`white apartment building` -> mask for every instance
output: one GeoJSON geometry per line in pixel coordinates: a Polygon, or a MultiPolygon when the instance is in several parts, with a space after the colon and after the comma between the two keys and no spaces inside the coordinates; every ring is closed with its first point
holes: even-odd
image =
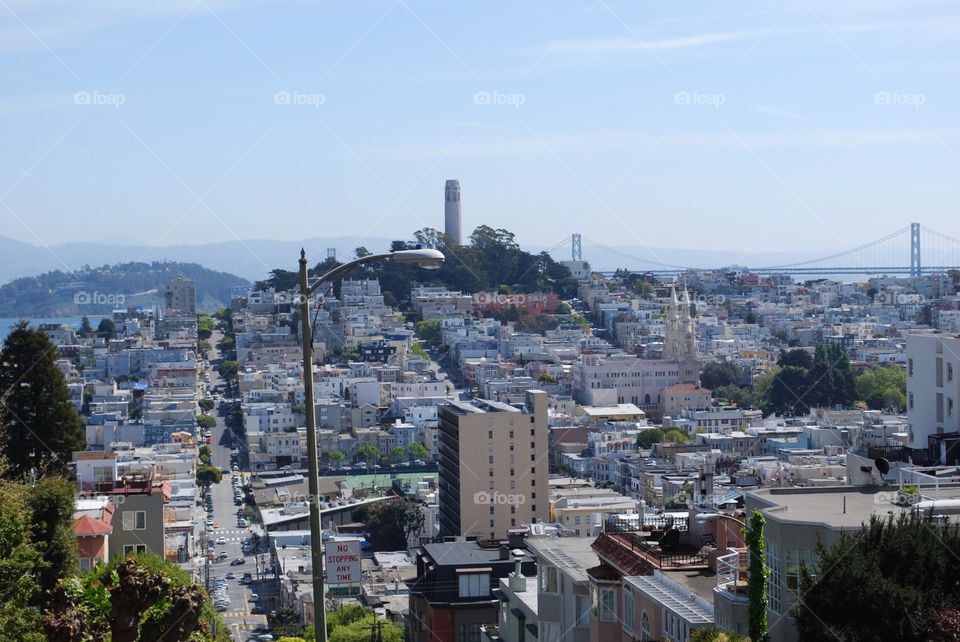
{"type": "Polygon", "coordinates": [[[929,446],[929,436],[960,431],[960,409],[956,408],[960,396],[960,338],[941,334],[928,333],[907,335],[907,397],[909,434],[908,448],[926,450],[929,446]]]}

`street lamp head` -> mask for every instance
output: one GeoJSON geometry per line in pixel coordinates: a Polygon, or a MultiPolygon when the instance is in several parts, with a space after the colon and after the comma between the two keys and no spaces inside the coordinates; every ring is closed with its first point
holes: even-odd
{"type": "Polygon", "coordinates": [[[400,250],[390,253],[389,258],[394,261],[405,264],[413,264],[423,269],[436,269],[440,268],[445,258],[442,252],[438,250],[429,248],[421,249],[400,250]]]}

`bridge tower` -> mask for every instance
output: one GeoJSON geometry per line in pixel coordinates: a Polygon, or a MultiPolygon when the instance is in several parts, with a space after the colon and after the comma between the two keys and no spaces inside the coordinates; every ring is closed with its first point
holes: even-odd
{"type": "Polygon", "coordinates": [[[921,254],[920,233],[921,225],[915,222],[911,224],[911,241],[910,272],[911,276],[919,277],[922,273],[921,262],[921,254]]]}
{"type": "Polygon", "coordinates": [[[580,233],[573,233],[571,236],[571,259],[574,261],[582,261],[582,238],[580,233]]]}

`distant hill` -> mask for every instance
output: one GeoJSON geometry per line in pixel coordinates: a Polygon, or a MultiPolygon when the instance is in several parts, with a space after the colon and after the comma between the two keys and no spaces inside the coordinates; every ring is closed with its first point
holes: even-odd
{"type": "Polygon", "coordinates": [[[305,248],[312,263],[324,260],[328,248],[335,248],[341,258],[354,256],[355,247],[364,246],[371,251],[384,251],[389,249],[391,238],[355,238],[351,237],[311,238],[300,241],[281,241],[258,239],[223,241],[192,245],[149,245],[141,241],[119,237],[113,237],[91,242],[73,242],[44,247],[0,236],[0,284],[22,277],[32,276],[55,270],[72,271],[87,265],[97,265],[106,260],[113,262],[172,262],[197,263],[214,270],[235,274],[252,282],[267,277],[271,269],[278,267],[296,271],[301,247],[305,248]]]}
{"type": "Polygon", "coordinates": [[[38,276],[19,278],[0,287],[0,317],[62,317],[109,313],[116,308],[162,305],[167,285],[179,274],[196,281],[198,310],[211,312],[229,303],[232,288],[250,285],[249,281],[229,273],[213,271],[195,263],[157,262],[150,263],[132,262],[66,272],[62,271],[47,272],[38,276]]]}

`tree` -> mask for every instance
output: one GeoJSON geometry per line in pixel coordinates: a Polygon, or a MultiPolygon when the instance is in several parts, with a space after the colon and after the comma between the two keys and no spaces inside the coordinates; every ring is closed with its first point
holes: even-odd
{"type": "Polygon", "coordinates": [[[395,461],[399,461],[403,457],[406,452],[406,449],[402,447],[393,447],[390,452],[391,456],[395,461]]]}
{"type": "Polygon", "coordinates": [[[378,448],[368,443],[361,444],[356,450],[355,455],[356,459],[368,463],[379,459],[380,454],[378,448]]]}
{"type": "Polygon", "coordinates": [[[81,421],[73,405],[62,374],[55,364],[57,350],[44,332],[27,328],[27,322],[20,322],[9,334],[0,353],[0,441],[8,466],[6,472],[7,478],[23,476],[32,470],[40,475],[66,471],[73,451],[85,450],[86,442],[81,421]]]}
{"type": "Polygon", "coordinates": [[[199,447],[198,452],[198,457],[201,462],[205,464],[209,464],[212,459],[212,452],[209,446],[204,444],[199,447]]]}
{"type": "Polygon", "coordinates": [[[344,460],[346,455],[341,451],[333,451],[328,454],[328,459],[333,462],[338,464],[344,460]]]}
{"type": "Polygon", "coordinates": [[[713,397],[719,400],[727,402],[741,408],[751,408],[756,407],[756,396],[748,389],[733,385],[729,385],[713,389],[713,397]]]}
{"type": "MultiPolygon", "coordinates": [[[[944,603],[955,606],[960,600],[960,569],[956,562],[960,549],[960,532],[955,525],[943,526],[932,524],[928,516],[905,512],[897,516],[875,517],[858,532],[843,535],[830,547],[819,541],[816,551],[818,561],[815,567],[801,567],[800,593],[803,597],[798,609],[797,624],[800,639],[815,642],[840,639],[858,642],[872,640],[895,640],[907,642],[936,639],[924,633],[944,603]]],[[[944,611],[942,626],[949,627],[950,614],[944,611]]]]}
{"type": "Polygon", "coordinates": [[[40,588],[35,576],[35,571],[42,563],[42,548],[32,542],[32,515],[28,499],[28,487],[19,483],[4,482],[0,487],[0,589],[4,598],[0,604],[0,629],[6,639],[30,642],[44,642],[47,638],[40,633],[40,611],[33,605],[40,594],[40,588]]]}
{"type": "Polygon", "coordinates": [[[208,341],[204,340],[198,340],[197,345],[197,351],[200,353],[204,354],[204,355],[212,350],[212,345],[208,341]]]}
{"type": "Polygon", "coordinates": [[[124,558],[118,557],[108,564],[97,567],[81,578],[72,578],[62,581],[53,593],[52,601],[55,606],[44,615],[43,628],[49,639],[67,642],[80,642],[86,640],[110,640],[114,642],[158,642],[162,640],[223,641],[230,639],[228,631],[213,608],[204,590],[193,582],[185,571],[153,554],[143,553],[124,558]],[[208,632],[214,628],[219,632],[215,638],[208,632]]]}
{"type": "Polygon", "coordinates": [[[216,420],[214,417],[207,415],[201,415],[196,418],[198,426],[204,429],[211,429],[216,426],[216,420]]]}
{"type": "Polygon", "coordinates": [[[662,437],[662,442],[677,443],[685,443],[689,441],[690,437],[685,431],[677,427],[668,427],[663,430],[662,437]]]}
{"type": "Polygon", "coordinates": [[[374,550],[379,551],[386,551],[407,550],[409,535],[419,532],[423,525],[424,519],[419,503],[403,498],[398,498],[371,504],[367,513],[366,522],[370,540],[374,550]]]}
{"type": "Polygon", "coordinates": [[[220,375],[225,379],[230,380],[236,378],[239,368],[239,363],[234,360],[226,360],[221,362],[217,368],[220,375]]]}
{"type": "Polygon", "coordinates": [[[725,386],[736,385],[740,383],[742,376],[742,371],[732,363],[728,362],[708,362],[703,365],[701,372],[700,380],[703,387],[712,390],[725,386]]]}
{"type": "Polygon", "coordinates": [[[213,399],[208,398],[204,398],[199,400],[198,404],[200,408],[203,412],[209,412],[214,409],[215,405],[213,399]]]}
{"type": "Polygon", "coordinates": [[[413,442],[407,447],[407,451],[410,456],[415,459],[426,459],[430,454],[429,450],[420,442],[413,442]]]}
{"type": "Polygon", "coordinates": [[[565,302],[561,301],[557,306],[554,313],[558,315],[570,315],[572,312],[572,308],[565,302]]]}
{"type": "Polygon", "coordinates": [[[906,408],[906,374],[901,366],[890,364],[875,367],[868,371],[856,377],[856,388],[857,398],[864,401],[872,409],[879,410],[892,409],[897,412],[903,412],[906,408]]]}
{"type": "Polygon", "coordinates": [[[76,487],[66,480],[47,476],[29,489],[28,506],[32,514],[33,532],[33,540],[42,552],[43,563],[39,566],[36,577],[40,590],[51,591],[60,579],[76,573],[78,568],[77,542],[72,530],[74,512],[76,500],[76,487]]]}
{"type": "Polygon", "coordinates": [[[299,637],[303,634],[304,624],[297,609],[293,606],[286,606],[268,615],[268,625],[272,634],[281,638],[291,639],[295,637],[299,637]]]}
{"type": "Polygon", "coordinates": [[[748,616],[749,638],[755,642],[769,642],[769,638],[767,618],[767,607],[768,603],[767,590],[768,571],[765,559],[765,543],[763,534],[765,519],[761,511],[755,511],[749,521],[750,527],[744,532],[749,555],[748,580],[748,616]]]}
{"type": "Polygon", "coordinates": [[[654,445],[663,441],[663,431],[659,429],[651,428],[649,429],[645,429],[640,431],[637,437],[637,448],[650,449],[654,445]]]}
{"type": "Polygon", "coordinates": [[[214,320],[210,315],[201,313],[197,318],[197,335],[199,339],[204,340],[210,338],[215,328],[214,320]]]}
{"type": "Polygon", "coordinates": [[[436,349],[442,342],[442,332],[440,320],[433,319],[417,322],[415,328],[418,336],[425,342],[436,349]]]}
{"type": "Polygon", "coordinates": [[[785,367],[792,366],[808,370],[813,367],[813,358],[808,351],[800,348],[796,348],[789,351],[785,351],[781,350],[778,362],[778,365],[785,367]]]}
{"type": "Polygon", "coordinates": [[[116,325],[110,318],[104,318],[99,322],[97,330],[97,335],[105,339],[109,340],[114,338],[116,334],[116,325]]]}
{"type": "Polygon", "coordinates": [[[196,479],[198,484],[205,487],[219,483],[222,479],[222,473],[220,469],[214,466],[208,465],[201,465],[197,467],[196,479]]]}
{"type": "Polygon", "coordinates": [[[81,323],[79,330],[81,337],[87,337],[92,335],[94,331],[88,317],[85,314],[82,318],[81,323]]]}

